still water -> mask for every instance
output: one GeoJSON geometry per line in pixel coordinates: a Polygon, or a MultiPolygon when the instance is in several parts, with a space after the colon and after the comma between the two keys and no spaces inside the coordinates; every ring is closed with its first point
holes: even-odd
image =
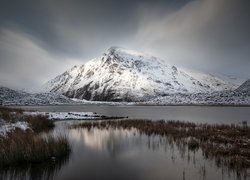
{"type": "Polygon", "coordinates": [[[211,179],[216,180],[225,180],[250,179],[250,172],[244,171],[238,174],[234,171],[229,169],[221,164],[216,163],[213,159],[205,158],[200,150],[194,151],[189,151],[187,147],[180,143],[174,141],[171,138],[159,136],[148,136],[140,133],[135,129],[128,130],[107,128],[108,129],[99,129],[95,128],[89,129],[67,129],[69,123],[77,123],[80,121],[65,121],[63,122],[56,122],[56,129],[52,132],[55,136],[59,134],[68,136],[72,149],[70,156],[58,161],[18,168],[8,169],[0,171],[0,178],[5,179],[44,179],[67,180],[72,179],[76,180],[85,179],[89,179],[93,180],[97,179],[110,180],[115,179],[160,180],[166,179],[175,180],[207,180],[211,179]]]}
{"type": "Polygon", "coordinates": [[[59,180],[64,179],[139,179],[143,180],[162,179],[170,179],[174,180],[187,179],[211,179],[215,180],[228,179],[236,179],[236,175],[232,172],[228,171],[224,167],[220,168],[217,167],[214,161],[204,159],[201,152],[190,152],[184,147],[173,142],[169,139],[158,136],[147,136],[139,133],[134,129],[130,130],[114,129],[104,129],[102,130],[94,128],[92,129],[75,129],[68,132],[69,137],[73,147],[73,152],[71,159],[67,165],[66,164],[54,178],[59,180]]]}
{"type": "MultiPolygon", "coordinates": [[[[134,129],[129,130],[119,129],[95,129],[69,129],[67,125],[84,121],[58,121],[55,128],[51,133],[55,135],[64,135],[68,138],[72,148],[71,154],[63,159],[52,161],[42,164],[33,164],[22,167],[0,170],[0,179],[46,179],[65,180],[72,179],[76,180],[81,179],[105,179],[110,180],[115,179],[162,180],[160,179],[181,180],[201,180],[205,179],[222,180],[234,180],[239,179],[250,180],[250,171],[245,171],[237,172],[220,164],[213,159],[205,157],[200,150],[194,151],[189,151],[187,147],[166,137],[156,136],[148,136],[140,133],[134,129]]],[[[250,107],[234,107],[180,106],[111,106],[83,105],[81,106],[27,106],[22,108],[29,110],[48,111],[89,111],[96,112],[102,115],[115,116],[126,116],[133,118],[159,120],[159,119],[188,121],[200,123],[233,123],[237,124],[243,121],[250,121],[250,107]]]]}
{"type": "Polygon", "coordinates": [[[228,123],[226,124],[236,123],[234,124],[242,123],[242,121],[248,121],[250,124],[250,107],[238,107],[204,106],[112,106],[90,105],[78,105],[74,106],[23,106],[19,107],[29,110],[48,111],[59,111],[63,112],[76,111],[85,111],[96,112],[101,115],[112,116],[122,116],[132,118],[144,119],[161,120],[174,120],[187,121],[199,123],[228,123]]]}

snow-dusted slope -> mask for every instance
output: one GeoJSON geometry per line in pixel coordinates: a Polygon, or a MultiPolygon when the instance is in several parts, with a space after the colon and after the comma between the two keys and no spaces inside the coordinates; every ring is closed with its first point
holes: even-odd
{"type": "Polygon", "coordinates": [[[249,79],[242,84],[242,85],[237,88],[237,91],[242,92],[244,92],[250,95],[250,79],[249,79]]]}
{"type": "Polygon", "coordinates": [[[0,85],[0,106],[3,105],[46,105],[67,104],[71,104],[76,103],[76,102],[62,95],[59,95],[55,93],[35,93],[33,94],[15,90],[7,88],[8,87],[1,87],[0,85]]]}
{"type": "Polygon", "coordinates": [[[148,102],[144,102],[144,104],[163,105],[250,105],[250,95],[245,92],[233,91],[219,91],[221,92],[216,91],[218,92],[206,93],[202,93],[182,94],[174,94],[170,96],[160,97],[158,97],[154,99],[149,100],[148,102]]]}
{"type": "Polygon", "coordinates": [[[157,58],[137,52],[120,48],[112,47],[102,56],[94,59],[85,64],[73,67],[67,71],[46,83],[43,88],[47,92],[53,92],[65,95],[69,97],[90,100],[129,101],[143,101],[148,99],[148,97],[163,96],[170,94],[181,93],[192,93],[220,91],[235,89],[234,85],[224,81],[214,76],[202,73],[179,68],[168,64],[157,58]]]}

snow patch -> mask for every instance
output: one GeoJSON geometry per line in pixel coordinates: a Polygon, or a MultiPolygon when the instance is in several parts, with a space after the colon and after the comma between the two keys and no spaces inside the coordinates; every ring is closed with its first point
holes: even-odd
{"type": "Polygon", "coordinates": [[[98,113],[90,112],[39,112],[35,111],[37,112],[24,112],[24,115],[39,116],[37,115],[48,116],[48,119],[55,120],[91,120],[100,118],[100,115],[96,114],[98,113]]]}
{"type": "Polygon", "coordinates": [[[0,136],[7,136],[7,134],[14,130],[18,128],[19,129],[23,130],[24,131],[28,129],[29,127],[27,122],[19,121],[15,123],[5,123],[0,126],[0,136]]]}

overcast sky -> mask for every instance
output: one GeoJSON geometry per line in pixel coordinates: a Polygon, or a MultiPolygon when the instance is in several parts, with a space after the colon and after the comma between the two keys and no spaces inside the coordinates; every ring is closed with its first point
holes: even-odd
{"type": "Polygon", "coordinates": [[[119,0],[4,0],[0,0],[0,85],[16,88],[32,88],[37,87],[76,64],[82,64],[94,57],[100,56],[111,46],[118,46],[148,53],[165,60],[171,64],[207,72],[213,74],[230,75],[245,79],[250,78],[250,0],[244,0],[119,0]]]}

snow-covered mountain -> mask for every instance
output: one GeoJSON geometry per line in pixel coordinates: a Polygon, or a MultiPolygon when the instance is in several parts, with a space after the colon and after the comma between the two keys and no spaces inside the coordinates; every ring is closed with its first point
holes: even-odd
{"type": "Polygon", "coordinates": [[[44,91],[62,94],[72,98],[105,101],[144,101],[151,97],[166,96],[170,94],[183,93],[208,93],[218,91],[230,90],[235,89],[234,85],[211,75],[199,72],[196,72],[171,65],[155,57],[123,48],[111,47],[108,51],[101,56],[91,60],[85,64],[81,65],[75,66],[46,83],[43,87],[44,91]]]}

